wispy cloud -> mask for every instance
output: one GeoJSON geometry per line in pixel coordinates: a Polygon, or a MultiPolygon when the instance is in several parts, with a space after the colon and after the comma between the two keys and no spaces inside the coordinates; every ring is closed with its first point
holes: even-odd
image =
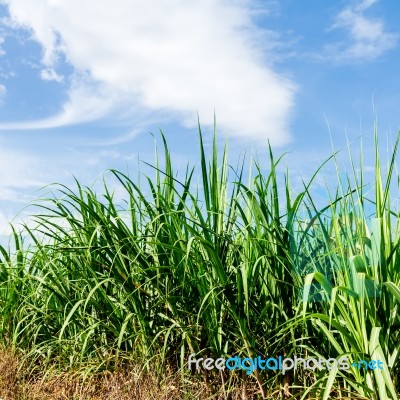
{"type": "Polygon", "coordinates": [[[23,151],[17,151],[9,148],[5,148],[3,144],[0,150],[0,200],[5,198],[1,198],[4,195],[6,199],[10,200],[9,196],[12,194],[14,189],[31,188],[41,186],[47,183],[46,180],[42,180],[37,173],[42,163],[40,159],[23,151]]]}
{"type": "Polygon", "coordinates": [[[57,73],[54,69],[50,68],[46,68],[41,70],[41,78],[44,80],[50,81],[54,81],[59,83],[63,82],[64,78],[64,76],[57,73]]]}
{"type": "MultiPolygon", "coordinates": [[[[95,184],[99,171],[104,171],[118,161],[133,157],[131,153],[123,154],[114,150],[101,150],[91,147],[83,148],[79,146],[75,148],[56,148],[52,151],[43,151],[39,148],[26,150],[15,148],[9,145],[8,137],[0,137],[0,202],[2,206],[0,210],[0,236],[9,235],[11,231],[8,222],[19,225],[22,221],[29,222],[32,209],[25,209],[30,204],[40,195],[46,195],[48,190],[55,188],[46,186],[53,182],[57,182],[69,185],[72,189],[74,185],[73,176],[77,177],[80,181],[95,184]]],[[[101,190],[101,179],[98,183],[101,190]]]]}
{"type": "Polygon", "coordinates": [[[398,38],[396,34],[386,31],[385,24],[383,20],[366,16],[365,12],[379,0],[363,0],[358,4],[344,8],[336,17],[334,22],[330,29],[335,30],[341,29],[346,31],[349,37],[348,40],[341,42],[325,46],[325,53],[330,58],[338,62],[345,62],[369,60],[377,58],[387,51],[391,49],[397,44],[398,38]]]}
{"type": "MultiPolygon", "coordinates": [[[[136,129],[134,130],[124,134],[112,137],[113,138],[98,140],[90,140],[90,145],[93,146],[111,146],[129,142],[136,138],[139,133],[140,133],[140,129],[136,129]]],[[[89,145],[89,142],[85,143],[89,145]]]]}
{"type": "Polygon", "coordinates": [[[0,106],[2,106],[4,99],[6,95],[7,91],[6,87],[4,85],[0,84],[0,106]]]}
{"type": "Polygon", "coordinates": [[[103,87],[84,83],[80,80],[79,82],[75,83],[70,87],[68,95],[69,99],[62,107],[59,113],[53,116],[39,120],[15,122],[4,123],[0,123],[0,130],[31,130],[55,128],[70,125],[93,121],[102,117],[114,109],[117,103],[115,92],[111,92],[103,87]]]}
{"type": "Polygon", "coordinates": [[[200,0],[193,2],[178,0],[163,2],[131,0],[121,0],[112,4],[105,0],[92,1],[72,0],[3,0],[8,6],[13,26],[30,30],[33,39],[40,43],[43,49],[42,66],[56,73],[59,59],[66,59],[74,68],[77,74],[86,73],[95,83],[103,88],[103,93],[90,92],[81,97],[82,90],[72,89],[60,115],[36,122],[0,125],[4,129],[22,129],[52,127],[70,123],[77,123],[107,115],[122,107],[125,114],[129,110],[129,117],[135,117],[137,110],[165,115],[188,126],[195,126],[198,112],[203,124],[212,125],[215,110],[219,126],[229,133],[241,137],[262,140],[270,139],[273,144],[282,145],[290,141],[289,120],[296,87],[292,81],[278,72],[272,65],[275,35],[257,27],[252,20],[253,2],[249,0],[228,1],[222,0],[200,0]],[[261,45],[260,37],[267,44],[261,45]]]}
{"type": "Polygon", "coordinates": [[[4,38],[2,37],[0,37],[0,56],[4,56],[6,53],[4,49],[3,50],[2,46],[4,42],[4,38]]]}

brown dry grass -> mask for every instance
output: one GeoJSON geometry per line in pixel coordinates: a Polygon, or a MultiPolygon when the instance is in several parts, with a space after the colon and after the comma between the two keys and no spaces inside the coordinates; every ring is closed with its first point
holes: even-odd
{"type": "MultiPolygon", "coordinates": [[[[0,400],[133,400],[169,400],[222,399],[226,398],[222,391],[213,391],[202,381],[193,376],[189,380],[171,372],[165,374],[162,380],[157,380],[153,374],[141,374],[131,369],[126,368],[111,372],[98,373],[86,378],[76,373],[31,373],[24,368],[18,356],[14,353],[0,349],[0,400]]],[[[239,389],[230,393],[229,399],[242,399],[239,389]]]]}
{"type": "MultiPolygon", "coordinates": [[[[57,373],[47,369],[47,373],[28,370],[14,352],[5,350],[0,347],[0,400],[199,400],[249,400],[259,398],[257,388],[252,385],[247,385],[245,392],[240,384],[233,385],[229,393],[222,391],[220,382],[214,382],[214,388],[199,378],[193,375],[183,377],[179,374],[166,371],[162,379],[157,379],[155,373],[140,374],[134,366],[110,372],[104,372],[93,374],[86,378],[81,374],[71,372],[57,373]]],[[[282,388],[277,388],[266,397],[270,400],[287,399],[282,388]]],[[[351,400],[347,397],[342,397],[342,400],[351,400]]],[[[298,397],[288,395],[292,399],[298,397]]],[[[352,400],[357,397],[351,397],[352,400]]]]}
{"type": "Polygon", "coordinates": [[[177,379],[171,374],[165,377],[164,382],[159,382],[149,374],[145,375],[121,370],[112,373],[108,372],[99,373],[87,378],[71,373],[46,374],[36,373],[33,377],[27,371],[23,371],[17,356],[10,352],[0,350],[0,400],[112,400],[129,400],[133,399],[142,400],[148,399],[163,400],[170,400],[181,399],[181,386],[177,379]]]}

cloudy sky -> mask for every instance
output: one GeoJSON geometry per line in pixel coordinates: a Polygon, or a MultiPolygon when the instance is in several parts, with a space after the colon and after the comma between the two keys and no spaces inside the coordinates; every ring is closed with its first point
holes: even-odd
{"type": "Polygon", "coordinates": [[[395,135],[400,125],[398,106],[400,102],[400,3],[387,0],[341,1],[302,0],[262,1],[240,0],[145,0],[119,0],[111,3],[105,0],[0,0],[0,231],[38,193],[37,189],[51,182],[71,182],[72,174],[90,185],[107,168],[136,169],[137,159],[150,160],[153,154],[153,136],[160,128],[165,132],[178,166],[195,159],[197,138],[197,114],[207,135],[211,135],[215,111],[220,139],[228,136],[233,156],[246,145],[262,151],[269,141],[278,152],[289,151],[293,167],[306,169],[330,153],[331,136],[338,147],[363,135],[368,143],[376,117],[382,135],[395,135]]]}

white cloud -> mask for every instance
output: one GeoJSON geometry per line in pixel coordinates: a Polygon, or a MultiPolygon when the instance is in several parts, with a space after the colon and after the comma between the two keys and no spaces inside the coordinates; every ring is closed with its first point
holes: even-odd
{"type": "Polygon", "coordinates": [[[10,200],[9,195],[14,192],[9,190],[11,187],[12,189],[19,188],[36,187],[41,186],[49,182],[39,179],[37,173],[38,171],[36,167],[40,166],[41,162],[39,158],[20,150],[16,151],[12,149],[3,147],[0,150],[0,199],[5,199],[10,200]]]}
{"type": "Polygon", "coordinates": [[[361,0],[359,3],[354,6],[354,9],[357,11],[361,12],[366,10],[379,1],[380,0],[361,0]]]}
{"type": "Polygon", "coordinates": [[[6,97],[7,90],[5,86],[1,84],[0,85],[0,107],[3,103],[5,95],[6,97]]]}
{"type": "Polygon", "coordinates": [[[336,17],[331,29],[342,29],[347,30],[351,40],[347,43],[339,43],[334,45],[326,46],[325,50],[337,61],[356,61],[376,58],[392,48],[397,44],[398,36],[385,30],[385,26],[383,21],[379,19],[375,19],[365,16],[364,12],[377,2],[377,0],[364,0],[354,6],[344,8],[336,17]]]}
{"type": "MultiPolygon", "coordinates": [[[[12,229],[10,225],[11,217],[8,215],[7,215],[0,211],[0,236],[5,236],[7,237],[11,235],[12,233],[12,229]]],[[[3,240],[3,244],[1,240],[0,241],[0,245],[6,245],[6,244],[3,240]]]]}
{"type": "Polygon", "coordinates": [[[122,162],[133,154],[129,151],[125,154],[115,150],[102,149],[96,146],[77,144],[71,147],[66,147],[61,144],[50,149],[39,143],[32,147],[35,138],[27,142],[26,149],[16,149],[9,144],[9,137],[0,137],[0,201],[25,202],[32,198],[32,192],[53,182],[58,182],[62,183],[73,182],[73,176],[90,183],[100,171],[122,162]]]}
{"type": "Polygon", "coordinates": [[[129,132],[121,135],[112,137],[112,138],[100,140],[90,140],[90,145],[93,146],[111,146],[115,145],[129,142],[133,140],[140,133],[139,129],[135,129],[135,130],[129,132]]]}
{"type": "Polygon", "coordinates": [[[116,93],[112,93],[104,88],[81,82],[79,82],[72,85],[69,91],[69,100],[63,106],[61,111],[56,115],[43,119],[31,121],[14,122],[6,123],[0,123],[0,130],[13,130],[42,129],[55,128],[67,125],[77,124],[92,121],[100,118],[114,109],[117,102],[116,93]]]}
{"type": "Polygon", "coordinates": [[[235,136],[263,140],[269,138],[274,145],[282,145],[290,140],[288,124],[295,88],[294,84],[272,68],[274,35],[259,29],[252,22],[252,2],[248,0],[199,0],[191,2],[182,0],[158,1],[121,0],[112,4],[105,0],[3,0],[8,6],[14,25],[31,30],[33,39],[39,42],[43,49],[42,61],[45,68],[53,69],[62,55],[79,73],[86,73],[104,92],[81,95],[83,91],[72,88],[68,102],[58,116],[32,123],[0,125],[2,129],[51,127],[98,118],[120,108],[123,99],[125,113],[130,108],[130,116],[135,116],[137,110],[170,116],[193,127],[198,112],[203,124],[212,125],[215,110],[219,126],[235,136]],[[85,96],[90,96],[89,102],[85,102],[85,96]],[[266,44],[260,42],[262,37],[266,44]]]}
{"type": "MultiPolygon", "coordinates": [[[[8,137],[0,137],[0,203],[7,206],[0,209],[0,235],[10,235],[9,221],[18,225],[23,221],[28,222],[32,220],[31,215],[33,211],[32,207],[25,208],[40,196],[47,196],[49,190],[55,190],[54,186],[46,187],[53,182],[58,182],[75,189],[74,175],[80,181],[90,184],[94,182],[100,171],[112,166],[112,164],[124,159],[126,155],[115,151],[101,150],[90,148],[65,148],[58,146],[50,151],[39,146],[33,150],[28,144],[29,150],[15,149],[8,144],[8,137]]],[[[101,190],[102,183],[101,178],[97,184],[101,190]]]]}
{"type": "Polygon", "coordinates": [[[57,74],[57,72],[53,69],[51,68],[41,69],[41,75],[40,75],[43,80],[52,81],[58,82],[59,83],[63,82],[65,76],[57,74]]]}
{"type": "Polygon", "coordinates": [[[2,56],[6,54],[5,50],[2,47],[2,46],[4,42],[4,38],[2,37],[0,37],[0,56],[2,56]]]}

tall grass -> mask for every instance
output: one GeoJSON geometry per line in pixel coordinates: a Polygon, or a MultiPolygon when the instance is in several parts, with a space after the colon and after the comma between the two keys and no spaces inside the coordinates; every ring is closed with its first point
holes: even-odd
{"type": "MultiPolygon", "coordinates": [[[[236,355],[247,357],[285,355],[319,355],[327,359],[348,356],[350,360],[381,359],[385,370],[365,371],[351,367],[348,371],[326,370],[304,371],[299,369],[285,375],[271,371],[244,376],[236,374],[201,372],[208,383],[219,382],[228,388],[231,381],[258,385],[260,396],[276,398],[339,398],[396,399],[400,391],[399,372],[400,231],[398,210],[393,207],[392,193],[398,193],[399,179],[396,168],[397,139],[384,179],[378,149],[376,153],[374,191],[371,199],[366,195],[362,164],[358,170],[352,160],[353,172],[344,184],[340,178],[333,196],[327,189],[326,205],[315,205],[311,189],[315,178],[321,174],[322,165],[295,196],[287,173],[280,176],[277,168],[282,158],[275,159],[270,148],[268,173],[258,161],[250,161],[250,179],[245,180],[245,158],[234,168],[229,166],[227,146],[220,152],[214,139],[210,157],[206,153],[199,128],[200,165],[197,169],[188,166],[184,175],[178,179],[166,141],[162,135],[164,154],[157,154],[153,168],[155,176],[142,176],[141,184],[120,171],[112,170],[111,174],[124,192],[125,202],[118,201],[105,180],[102,195],[77,182],[74,189],[61,185],[55,188],[54,195],[37,204],[43,212],[35,214],[36,225],[13,235],[15,251],[0,247],[0,342],[25,351],[32,368],[52,365],[61,368],[83,368],[86,372],[110,368],[128,358],[144,366],[171,366],[185,374],[187,358],[190,353],[218,358],[236,355]],[[201,184],[193,184],[199,175],[201,184]]],[[[326,162],[336,162],[334,155],[326,162]]]]}

